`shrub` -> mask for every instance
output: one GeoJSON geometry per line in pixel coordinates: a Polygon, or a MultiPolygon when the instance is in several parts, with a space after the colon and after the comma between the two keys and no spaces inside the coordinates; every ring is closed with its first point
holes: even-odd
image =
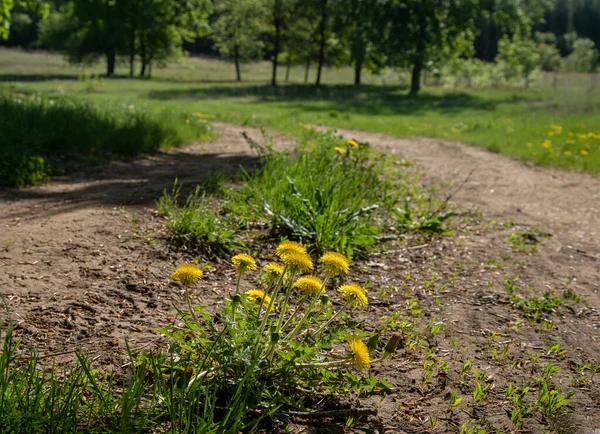
{"type": "Polygon", "coordinates": [[[93,104],[69,99],[42,99],[34,97],[7,96],[0,96],[0,164],[0,184],[12,186],[31,185],[44,181],[52,173],[65,171],[74,165],[98,163],[114,157],[131,157],[141,153],[151,153],[163,146],[176,146],[208,136],[209,128],[206,123],[186,114],[163,111],[156,112],[123,104],[93,104]]]}

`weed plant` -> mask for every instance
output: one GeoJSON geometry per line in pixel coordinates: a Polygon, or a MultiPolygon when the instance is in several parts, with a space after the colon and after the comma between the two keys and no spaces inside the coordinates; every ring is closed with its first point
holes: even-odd
{"type": "MultiPolygon", "coordinates": [[[[160,214],[167,219],[167,231],[172,242],[181,246],[213,256],[222,257],[230,254],[233,249],[245,249],[245,244],[237,234],[233,226],[226,220],[219,216],[215,209],[217,205],[206,193],[206,185],[199,185],[193,194],[189,196],[183,206],[179,206],[179,202],[181,186],[176,181],[171,192],[164,191],[162,196],[157,202],[157,207],[160,214]]],[[[217,188],[215,183],[218,177],[210,177],[207,185],[212,189],[217,188]]]]}
{"type": "Polygon", "coordinates": [[[167,110],[148,110],[130,105],[109,103],[93,103],[64,98],[46,99],[8,94],[0,97],[0,185],[18,186],[33,185],[46,181],[51,174],[64,172],[73,166],[95,164],[116,157],[130,157],[143,153],[152,153],[163,147],[180,145],[208,137],[210,133],[208,124],[201,119],[167,110]]]}
{"type": "MultiPolygon", "coordinates": [[[[337,286],[337,292],[343,301],[339,309],[334,309],[329,301],[328,290],[337,279],[345,279],[349,269],[348,261],[342,254],[327,252],[320,257],[319,273],[312,274],[316,267],[302,244],[284,240],[275,251],[281,262],[269,262],[261,270],[262,288],[240,292],[240,281],[243,274],[255,272],[258,267],[253,257],[240,253],[231,259],[237,270],[237,282],[226,299],[221,312],[212,316],[200,306],[192,306],[188,295],[192,284],[202,277],[202,272],[194,264],[183,264],[170,277],[183,283],[189,310],[183,316],[183,326],[161,330],[173,341],[171,349],[179,362],[178,372],[184,373],[181,392],[203,386],[209,392],[194,404],[218,425],[217,432],[233,433],[250,431],[266,418],[276,421],[277,415],[290,410],[305,410],[327,395],[334,398],[346,393],[390,388],[386,381],[359,374],[366,371],[379,359],[376,354],[379,340],[384,338],[388,325],[370,334],[360,331],[357,323],[343,316],[355,309],[364,309],[369,305],[365,289],[353,282],[337,286]]],[[[381,350],[379,357],[391,357],[398,343],[392,338],[381,350]]]]}
{"type": "Polygon", "coordinates": [[[382,180],[383,163],[369,159],[369,148],[367,144],[359,144],[354,141],[342,141],[330,132],[323,134],[315,134],[312,140],[304,140],[297,149],[297,155],[281,152],[269,152],[264,160],[264,165],[248,179],[239,200],[260,203],[263,214],[270,219],[273,228],[277,233],[302,240],[319,252],[330,250],[342,251],[350,258],[356,253],[364,253],[367,248],[375,243],[378,232],[375,222],[376,212],[391,190],[391,184],[382,180]]]}

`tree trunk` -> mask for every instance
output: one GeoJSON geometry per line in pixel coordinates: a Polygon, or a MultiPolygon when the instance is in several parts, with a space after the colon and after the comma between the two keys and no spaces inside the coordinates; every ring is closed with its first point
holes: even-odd
{"type": "Polygon", "coordinates": [[[148,73],[147,78],[150,79],[152,75],[152,63],[150,60],[148,63],[148,73]]]}
{"type": "Polygon", "coordinates": [[[355,73],[354,81],[354,85],[358,87],[361,83],[361,79],[362,69],[364,61],[365,55],[365,45],[363,41],[361,35],[355,39],[353,46],[354,67],[355,73]]]}
{"type": "Polygon", "coordinates": [[[414,64],[412,72],[411,83],[410,95],[417,95],[421,88],[420,83],[421,74],[422,70],[422,59],[417,59],[414,64]]]}
{"type": "Polygon", "coordinates": [[[362,68],[363,59],[362,57],[355,59],[355,71],[354,84],[356,87],[360,86],[361,82],[361,78],[362,68]]]}
{"type": "Polygon", "coordinates": [[[132,27],[131,32],[130,38],[131,38],[130,42],[129,53],[129,77],[133,79],[134,71],[135,49],[135,28],[132,27]]]}
{"type": "Polygon", "coordinates": [[[285,82],[289,82],[290,77],[291,63],[288,59],[286,66],[285,82]]]}
{"type": "Polygon", "coordinates": [[[106,72],[107,77],[111,77],[114,75],[115,71],[116,56],[115,49],[111,47],[107,51],[106,55],[107,67],[107,74],[106,72]]]}
{"type": "Polygon", "coordinates": [[[277,74],[278,58],[280,46],[281,17],[281,0],[275,0],[275,7],[273,13],[273,21],[275,29],[274,54],[273,58],[272,79],[271,85],[276,87],[277,83],[277,74]]]}
{"type": "Polygon", "coordinates": [[[322,69],[324,61],[325,49],[326,40],[325,39],[326,22],[327,14],[327,0],[321,0],[321,20],[319,33],[320,35],[320,41],[319,54],[317,75],[316,82],[316,86],[320,86],[322,69]]]}
{"type": "Polygon", "coordinates": [[[234,59],[236,71],[236,79],[239,83],[240,82],[242,81],[240,68],[239,59],[239,46],[236,45],[234,48],[234,59]]]}
{"type": "Polygon", "coordinates": [[[141,41],[140,48],[141,68],[140,73],[140,77],[144,77],[145,75],[147,62],[145,41],[142,39],[141,41]]]}
{"type": "Polygon", "coordinates": [[[307,59],[305,67],[304,81],[305,85],[308,81],[308,78],[310,66],[311,63],[309,59],[308,61],[307,59]]]}

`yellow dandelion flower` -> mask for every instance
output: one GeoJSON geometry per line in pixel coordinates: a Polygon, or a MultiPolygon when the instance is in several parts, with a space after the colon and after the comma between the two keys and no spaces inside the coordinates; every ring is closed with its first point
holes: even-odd
{"type": "Polygon", "coordinates": [[[340,276],[349,274],[349,263],[347,259],[344,255],[334,252],[325,252],[320,259],[319,262],[323,264],[326,271],[329,273],[340,276]]]}
{"type": "Polygon", "coordinates": [[[547,148],[545,149],[550,149],[552,146],[552,144],[550,140],[544,140],[542,143],[542,147],[547,148]]]}
{"type": "Polygon", "coordinates": [[[302,244],[292,241],[282,241],[276,249],[276,254],[280,257],[286,254],[291,253],[302,253],[306,254],[306,248],[302,244]]]}
{"type": "Polygon", "coordinates": [[[309,271],[314,268],[312,260],[307,253],[299,252],[292,252],[294,251],[281,255],[281,260],[294,272],[300,272],[304,273],[309,271]]]}
{"type": "Polygon", "coordinates": [[[264,306],[267,308],[271,301],[271,297],[262,290],[258,289],[252,289],[247,291],[243,294],[246,294],[247,300],[254,302],[259,302],[262,300],[264,306]]]}
{"type": "Polygon", "coordinates": [[[351,139],[346,141],[347,145],[351,146],[356,148],[357,147],[359,146],[357,142],[354,140],[351,139]]]}
{"type": "Polygon", "coordinates": [[[184,286],[188,286],[194,283],[199,280],[203,277],[203,270],[199,269],[197,265],[193,264],[182,264],[177,267],[175,271],[171,274],[170,278],[173,280],[180,281],[184,286]]]}
{"type": "Polygon", "coordinates": [[[580,151],[581,155],[586,156],[590,153],[586,150],[584,149],[580,151]]]}
{"type": "Polygon", "coordinates": [[[343,149],[339,147],[335,147],[334,149],[338,154],[342,155],[344,154],[344,150],[343,149]]]}
{"type": "MultiPolygon", "coordinates": [[[[263,277],[266,281],[271,283],[279,279],[282,274],[283,274],[284,268],[283,266],[274,262],[270,262],[263,267],[261,273],[263,277]]],[[[288,275],[287,277],[287,273],[283,280],[287,282],[288,275]]]]}
{"type": "Polygon", "coordinates": [[[569,145],[574,145],[575,143],[575,141],[571,139],[570,139],[566,141],[566,144],[569,145]]]}
{"type": "Polygon", "coordinates": [[[185,122],[187,124],[191,123],[190,122],[190,119],[186,119],[185,122]]]}
{"type": "Polygon", "coordinates": [[[252,256],[245,254],[238,254],[232,257],[232,263],[237,266],[240,272],[243,273],[249,270],[252,271],[257,269],[257,265],[255,260],[252,256]]]}
{"type": "Polygon", "coordinates": [[[573,154],[569,151],[565,151],[564,154],[566,156],[570,156],[573,154]]]}
{"type": "Polygon", "coordinates": [[[366,295],[366,291],[358,285],[354,284],[346,284],[339,287],[337,291],[345,296],[347,301],[355,308],[368,306],[368,300],[366,295]]]}
{"type": "Polygon", "coordinates": [[[371,362],[368,349],[366,345],[357,337],[352,337],[347,341],[352,357],[352,361],[356,368],[360,370],[367,370],[370,366],[371,362]]]}
{"type": "Polygon", "coordinates": [[[326,291],[323,287],[322,281],[318,278],[313,276],[302,276],[295,281],[293,285],[294,288],[297,288],[311,295],[315,295],[318,293],[323,293],[326,291]]]}

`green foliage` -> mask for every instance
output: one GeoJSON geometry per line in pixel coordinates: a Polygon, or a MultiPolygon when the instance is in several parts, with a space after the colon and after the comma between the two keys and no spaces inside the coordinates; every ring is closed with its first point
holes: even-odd
{"type": "Polygon", "coordinates": [[[534,41],[519,34],[515,34],[511,40],[508,36],[504,36],[498,43],[498,54],[497,61],[499,66],[503,71],[506,79],[517,78],[522,78],[527,88],[533,72],[540,66],[541,57],[537,47],[534,41]]]}
{"type": "Polygon", "coordinates": [[[596,71],[597,66],[600,55],[595,46],[594,42],[586,38],[578,38],[573,43],[573,48],[571,53],[565,58],[562,66],[565,71],[572,72],[590,73],[596,71]]]}
{"type": "Polygon", "coordinates": [[[209,132],[207,124],[194,119],[187,124],[184,116],[165,110],[156,112],[121,104],[94,104],[64,98],[50,99],[6,95],[0,97],[0,184],[13,186],[30,185],[45,181],[51,173],[63,172],[74,165],[97,163],[115,157],[130,157],[142,153],[151,153],[163,146],[175,146],[207,137],[209,132]]]}
{"type": "Polygon", "coordinates": [[[211,34],[217,48],[222,55],[233,59],[236,65],[238,80],[241,80],[240,62],[261,57],[264,47],[262,38],[266,25],[266,6],[264,1],[256,0],[227,0],[216,3],[215,12],[218,17],[213,25],[211,34]]]}
{"type": "Polygon", "coordinates": [[[245,194],[256,202],[260,201],[275,230],[281,233],[310,243],[318,251],[333,250],[342,251],[350,257],[355,253],[364,253],[366,248],[376,242],[377,229],[374,223],[375,212],[386,196],[390,186],[379,178],[383,166],[368,159],[369,148],[365,145],[355,148],[337,139],[333,133],[316,135],[316,143],[305,143],[299,147],[297,156],[293,157],[284,152],[271,153],[266,159],[263,166],[249,178],[245,194]],[[343,154],[337,153],[336,146],[343,154]]]}
{"type": "Polygon", "coordinates": [[[0,40],[7,39],[9,35],[11,27],[13,24],[13,17],[10,16],[15,5],[19,5],[33,10],[39,13],[44,18],[47,14],[49,9],[48,4],[39,0],[0,0],[0,40]]]}
{"type": "Polygon", "coordinates": [[[225,220],[219,217],[214,209],[215,205],[205,194],[202,186],[198,186],[193,194],[189,196],[182,208],[178,204],[181,186],[176,181],[171,193],[164,191],[162,196],[157,202],[157,207],[161,215],[167,219],[167,230],[172,241],[189,249],[202,252],[212,256],[224,257],[230,254],[232,250],[244,248],[244,244],[237,234],[234,227],[225,220]]]}
{"type": "Polygon", "coordinates": [[[541,296],[534,296],[527,298],[523,298],[517,294],[518,289],[513,280],[506,280],[505,289],[509,292],[512,305],[523,312],[526,318],[547,328],[553,328],[555,325],[551,317],[560,313],[563,308],[572,309],[583,301],[575,295],[571,289],[566,289],[563,293],[561,297],[556,296],[553,291],[547,291],[541,296]]]}
{"type": "Polygon", "coordinates": [[[409,206],[409,201],[405,199],[403,208],[398,208],[392,209],[392,215],[396,218],[399,230],[402,232],[411,232],[415,231],[419,232],[440,233],[446,232],[444,226],[447,220],[455,214],[452,212],[447,212],[442,210],[432,211],[412,212],[409,206]]]}

